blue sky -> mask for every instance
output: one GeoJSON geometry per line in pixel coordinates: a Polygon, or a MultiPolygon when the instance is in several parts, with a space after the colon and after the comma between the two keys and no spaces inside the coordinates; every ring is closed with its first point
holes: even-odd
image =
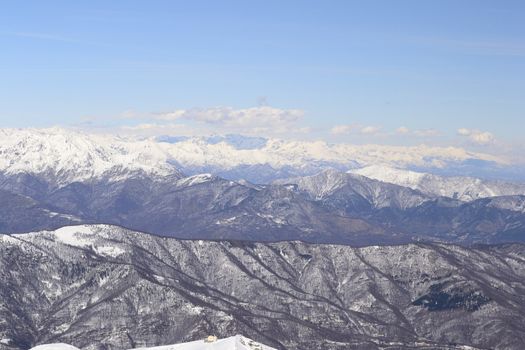
{"type": "Polygon", "coordinates": [[[164,131],[187,133],[194,131],[255,133],[289,129],[292,137],[319,138],[344,142],[457,144],[472,147],[512,147],[521,144],[525,105],[525,1],[446,0],[293,1],[129,1],[5,1],[0,3],[0,121],[2,127],[15,127],[63,125],[135,130],[164,131]],[[246,117],[242,124],[234,121],[238,116],[246,117]]]}

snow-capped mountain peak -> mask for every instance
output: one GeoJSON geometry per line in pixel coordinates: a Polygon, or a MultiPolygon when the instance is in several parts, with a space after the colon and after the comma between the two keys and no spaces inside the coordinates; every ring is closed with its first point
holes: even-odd
{"type": "Polygon", "coordinates": [[[298,179],[285,180],[276,182],[277,183],[284,183],[288,182],[295,183],[297,182],[303,190],[313,195],[316,199],[320,199],[329,194],[333,193],[346,184],[348,175],[332,169],[328,169],[318,174],[298,179]]]}
{"type": "Polygon", "coordinates": [[[392,167],[385,165],[372,165],[367,167],[351,170],[348,172],[351,173],[356,174],[375,179],[382,181],[387,182],[398,184],[404,184],[404,186],[414,188],[418,186],[421,182],[428,174],[402,169],[392,167]]]}
{"type": "Polygon", "coordinates": [[[373,179],[406,187],[417,190],[429,195],[449,197],[464,201],[470,201],[482,198],[512,195],[521,195],[525,194],[525,184],[513,183],[498,181],[483,180],[478,178],[458,176],[442,176],[396,168],[385,165],[374,165],[362,168],[350,170],[349,173],[361,175],[373,179]]]}
{"type": "Polygon", "coordinates": [[[163,176],[179,174],[177,169],[169,162],[166,154],[157,143],[146,140],[133,140],[117,137],[98,135],[90,135],[58,128],[49,129],[0,129],[0,172],[9,175],[24,173],[44,176],[59,184],[80,181],[87,181],[104,177],[109,177],[115,181],[134,173],[163,176]]]}
{"type": "Polygon", "coordinates": [[[424,145],[408,147],[372,145],[330,144],[323,141],[299,141],[272,139],[256,139],[239,136],[215,137],[128,138],[111,135],[90,134],[58,128],[44,129],[0,129],[0,175],[32,174],[44,177],[48,180],[58,184],[89,181],[95,179],[106,178],[117,181],[136,174],[145,174],[151,176],[210,173],[235,180],[244,178],[253,183],[266,183],[276,179],[297,176],[312,175],[330,167],[345,171],[360,166],[379,164],[403,168],[413,166],[427,168],[443,167],[472,160],[505,164],[505,160],[491,155],[471,152],[460,148],[429,147],[424,145]]]}
{"type": "Polygon", "coordinates": [[[199,174],[183,178],[179,180],[178,179],[177,185],[182,186],[191,186],[204,183],[212,180],[215,178],[212,174],[206,173],[202,174],[199,174]]]}

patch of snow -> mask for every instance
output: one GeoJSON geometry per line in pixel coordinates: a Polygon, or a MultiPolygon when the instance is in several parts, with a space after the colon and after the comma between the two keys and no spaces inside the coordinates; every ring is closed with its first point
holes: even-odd
{"type": "Polygon", "coordinates": [[[79,350],[79,349],[71,345],[62,343],[53,343],[55,344],[51,344],[39,345],[32,348],[29,350],[79,350]]]}
{"type": "Polygon", "coordinates": [[[237,218],[238,217],[235,216],[221,220],[217,220],[216,222],[216,225],[228,225],[233,223],[237,218]]]}
{"type": "Polygon", "coordinates": [[[213,178],[212,174],[207,173],[205,174],[200,174],[184,178],[177,181],[177,185],[182,186],[191,186],[207,182],[213,179],[213,178]]]}
{"type": "Polygon", "coordinates": [[[115,246],[101,246],[93,248],[97,254],[98,254],[115,258],[125,253],[125,250],[119,247],[115,246]]]}
{"type": "Polygon", "coordinates": [[[16,238],[14,237],[20,236],[16,234],[12,235],[4,234],[0,234],[0,241],[4,243],[17,244],[21,243],[19,242],[21,241],[16,238]]]}
{"type": "Polygon", "coordinates": [[[94,242],[94,226],[86,225],[79,225],[77,226],[69,226],[63,227],[54,231],[54,235],[55,239],[65,244],[78,247],[84,247],[91,246],[94,242]]]}
{"type": "Polygon", "coordinates": [[[190,304],[184,304],[183,308],[189,313],[194,315],[198,315],[202,313],[204,310],[204,308],[196,305],[190,304]]]}
{"type": "Polygon", "coordinates": [[[153,275],[153,276],[158,282],[163,283],[166,279],[165,277],[158,275],[153,275]]]}
{"type": "Polygon", "coordinates": [[[275,215],[267,214],[257,213],[257,216],[273,222],[277,224],[278,225],[284,225],[286,224],[286,220],[284,218],[278,217],[273,216],[275,215]]]}
{"type": "Polygon", "coordinates": [[[237,335],[232,337],[221,339],[211,342],[207,342],[204,340],[165,346],[152,347],[148,348],[138,348],[135,350],[202,350],[206,349],[213,350],[276,350],[276,349],[256,342],[240,335],[237,335]]]}

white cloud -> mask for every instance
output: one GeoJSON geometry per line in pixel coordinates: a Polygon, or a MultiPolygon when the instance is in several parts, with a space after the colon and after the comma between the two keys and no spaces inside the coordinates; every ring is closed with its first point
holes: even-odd
{"type": "Polygon", "coordinates": [[[427,129],[419,129],[413,130],[407,127],[403,126],[395,129],[393,133],[385,133],[381,132],[383,127],[377,126],[367,126],[356,124],[348,124],[346,125],[337,125],[331,128],[330,133],[333,135],[346,135],[351,133],[356,132],[362,135],[371,136],[400,136],[423,137],[434,137],[442,135],[439,130],[431,128],[427,129]]]}
{"type": "Polygon", "coordinates": [[[119,117],[121,119],[139,119],[143,117],[141,114],[131,109],[130,109],[122,112],[119,117]]]}
{"type": "Polygon", "coordinates": [[[202,124],[210,125],[227,131],[242,132],[262,132],[281,133],[294,132],[298,122],[304,117],[304,111],[296,109],[281,109],[268,106],[259,106],[245,109],[235,109],[231,107],[223,107],[201,108],[182,110],[184,109],[154,115],[154,119],[165,121],[186,120],[202,124]]]}
{"type": "Polygon", "coordinates": [[[461,128],[457,130],[457,134],[463,137],[467,137],[468,138],[470,142],[480,145],[485,145],[492,144],[495,142],[495,138],[493,134],[492,133],[475,129],[474,129],[461,128]]]}
{"type": "Polygon", "coordinates": [[[413,134],[419,137],[433,137],[438,136],[441,134],[439,130],[434,129],[430,128],[431,129],[425,129],[415,130],[413,134]]]}
{"type": "Polygon", "coordinates": [[[358,134],[370,136],[376,136],[381,129],[381,127],[373,126],[368,126],[360,124],[344,124],[340,125],[337,125],[331,128],[329,132],[333,135],[339,135],[358,134]]]}
{"type": "Polygon", "coordinates": [[[140,124],[129,126],[122,126],[122,130],[137,131],[148,130],[155,129],[159,127],[159,124],[151,123],[142,123],[144,124],[140,124]]]}
{"type": "MultiPolygon", "coordinates": [[[[107,129],[116,130],[120,133],[148,136],[170,134],[177,134],[189,136],[201,136],[215,134],[237,133],[241,134],[283,138],[292,137],[302,137],[314,132],[312,128],[301,123],[304,113],[301,109],[281,109],[268,106],[260,106],[243,109],[235,109],[231,107],[223,107],[180,109],[165,113],[146,113],[133,110],[127,110],[112,118],[113,122],[102,126],[107,129]]],[[[90,128],[94,127],[90,121],[90,128]]]]}
{"type": "Polygon", "coordinates": [[[399,134],[403,135],[408,134],[410,133],[410,129],[406,127],[402,126],[396,129],[396,133],[399,134]]]}
{"type": "Polygon", "coordinates": [[[337,125],[333,127],[332,128],[330,132],[334,135],[344,135],[348,134],[353,131],[356,127],[357,126],[353,125],[349,124],[351,125],[337,125]]]}
{"type": "Polygon", "coordinates": [[[432,137],[439,136],[442,134],[439,130],[431,128],[427,129],[420,129],[412,130],[404,126],[401,126],[394,131],[398,135],[409,135],[419,137],[432,137]]]}
{"type": "Polygon", "coordinates": [[[465,136],[469,136],[471,134],[471,130],[465,128],[461,128],[457,130],[458,135],[465,136]]]}
{"type": "Polygon", "coordinates": [[[489,144],[494,142],[495,140],[494,136],[489,132],[480,132],[482,133],[477,133],[470,136],[470,139],[475,142],[479,144],[489,144]]]}
{"type": "Polygon", "coordinates": [[[364,135],[373,135],[377,134],[380,130],[381,129],[380,127],[372,126],[366,126],[362,128],[361,127],[360,133],[364,135]]]}
{"type": "Polygon", "coordinates": [[[146,136],[173,135],[193,135],[197,136],[210,134],[210,130],[199,130],[188,126],[183,124],[169,123],[158,123],[152,122],[150,123],[144,123],[133,125],[129,125],[117,127],[115,131],[119,134],[129,135],[146,136]]]}

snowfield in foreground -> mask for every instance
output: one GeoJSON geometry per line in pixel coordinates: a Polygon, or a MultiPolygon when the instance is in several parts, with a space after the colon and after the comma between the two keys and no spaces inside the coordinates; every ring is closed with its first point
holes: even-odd
{"type": "Polygon", "coordinates": [[[79,350],[78,348],[68,344],[62,343],[52,343],[54,344],[49,344],[39,345],[32,348],[29,350],[79,350]]]}
{"type": "MultiPolygon", "coordinates": [[[[234,336],[209,342],[205,340],[200,340],[186,343],[146,348],[139,348],[136,350],[275,350],[275,348],[269,347],[242,336],[240,335],[234,336]]],[[[32,348],[29,350],[79,350],[78,348],[64,343],[58,343],[52,344],[40,345],[32,348]]]]}
{"type": "Polygon", "coordinates": [[[232,337],[221,339],[211,342],[206,342],[206,340],[200,340],[192,342],[165,346],[161,346],[149,348],[138,348],[141,350],[202,350],[269,350],[276,350],[274,348],[263,345],[240,335],[237,335],[232,337]]]}

